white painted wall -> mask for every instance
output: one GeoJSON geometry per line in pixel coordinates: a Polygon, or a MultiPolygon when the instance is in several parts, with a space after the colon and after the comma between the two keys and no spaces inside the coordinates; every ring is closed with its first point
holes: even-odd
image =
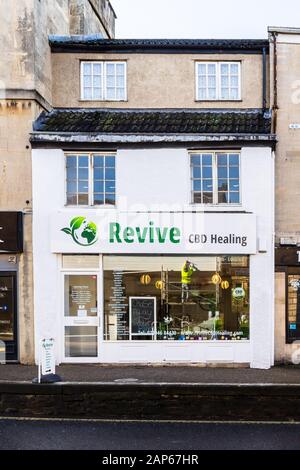
{"type": "MultiPolygon", "coordinates": [[[[242,148],[241,157],[241,196],[242,204],[233,209],[256,213],[257,219],[259,246],[266,248],[266,253],[259,253],[250,257],[251,295],[250,317],[251,325],[251,339],[249,344],[221,345],[221,343],[202,345],[194,344],[188,346],[187,360],[195,361],[230,359],[234,362],[251,362],[252,367],[267,368],[273,364],[274,308],[274,300],[273,285],[274,281],[273,244],[274,222],[274,162],[271,150],[263,147],[242,148]]],[[[63,306],[62,301],[62,287],[59,256],[51,253],[50,244],[50,223],[51,215],[59,211],[72,211],[64,207],[65,195],[65,173],[64,154],[62,150],[35,149],[32,156],[33,168],[33,242],[36,358],[38,341],[43,336],[52,336],[57,338],[57,360],[61,362],[63,345],[62,330],[63,306]]],[[[118,151],[116,160],[117,198],[116,210],[126,211],[149,210],[155,211],[182,210],[187,211],[196,210],[203,211],[203,207],[191,205],[190,170],[188,153],[186,149],[163,148],[159,149],[131,149],[118,151]]],[[[140,344],[136,351],[131,344],[111,344],[107,343],[102,345],[104,362],[110,362],[111,358],[124,358],[124,351],[128,351],[128,359],[133,361],[137,353],[147,361],[160,362],[164,354],[167,358],[171,347],[176,349],[176,345],[140,344]]],[[[222,211],[231,211],[232,207],[206,207],[205,210],[222,211]]],[[[81,207],[80,214],[85,215],[90,209],[81,207]]]]}

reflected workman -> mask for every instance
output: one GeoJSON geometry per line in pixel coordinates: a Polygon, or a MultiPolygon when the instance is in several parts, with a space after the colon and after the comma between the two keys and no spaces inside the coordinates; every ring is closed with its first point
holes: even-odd
{"type": "Polygon", "coordinates": [[[190,287],[192,280],[192,276],[193,274],[197,269],[194,264],[193,264],[188,260],[186,260],[182,268],[181,273],[182,294],[182,303],[187,301],[189,297],[189,293],[190,287]]]}

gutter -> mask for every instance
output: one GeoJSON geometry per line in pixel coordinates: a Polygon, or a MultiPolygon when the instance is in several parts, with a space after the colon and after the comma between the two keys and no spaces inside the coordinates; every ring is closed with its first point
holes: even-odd
{"type": "Polygon", "coordinates": [[[276,141],[276,136],[273,134],[204,134],[199,135],[189,134],[178,134],[158,135],[140,134],[136,135],[132,134],[89,134],[60,133],[60,134],[53,132],[31,132],[30,142],[75,143],[159,143],[193,142],[238,142],[242,141],[251,142],[272,142],[276,141]]]}

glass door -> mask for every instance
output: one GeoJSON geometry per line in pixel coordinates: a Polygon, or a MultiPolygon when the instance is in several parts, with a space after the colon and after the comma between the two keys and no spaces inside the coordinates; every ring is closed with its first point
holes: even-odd
{"type": "Polygon", "coordinates": [[[64,356],[66,360],[70,362],[75,359],[85,362],[98,358],[99,315],[98,312],[98,276],[95,274],[66,274],[64,277],[64,356]]]}
{"type": "Polygon", "coordinates": [[[18,342],[17,338],[16,297],[16,273],[6,273],[0,272],[0,341],[5,342],[6,360],[18,360],[18,342]]]}

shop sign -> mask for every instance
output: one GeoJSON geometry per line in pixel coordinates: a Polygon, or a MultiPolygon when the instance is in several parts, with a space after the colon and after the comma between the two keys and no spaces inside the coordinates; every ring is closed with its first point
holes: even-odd
{"type": "Polygon", "coordinates": [[[253,254],[257,253],[256,226],[256,218],[254,214],[238,213],[128,213],[103,210],[78,213],[62,212],[53,215],[51,225],[51,251],[59,253],[179,253],[234,254],[253,254]]]}
{"type": "Polygon", "coordinates": [[[50,374],[55,374],[55,355],[54,350],[55,342],[53,338],[49,339],[45,338],[41,340],[40,345],[40,350],[39,373],[39,383],[41,380],[41,376],[46,376],[50,374]]]}
{"type": "Polygon", "coordinates": [[[277,247],[275,250],[275,265],[279,267],[280,266],[300,266],[300,247],[277,247]]]}
{"type": "Polygon", "coordinates": [[[20,212],[0,212],[0,252],[11,253],[19,253],[23,251],[23,214],[20,212]]]}

